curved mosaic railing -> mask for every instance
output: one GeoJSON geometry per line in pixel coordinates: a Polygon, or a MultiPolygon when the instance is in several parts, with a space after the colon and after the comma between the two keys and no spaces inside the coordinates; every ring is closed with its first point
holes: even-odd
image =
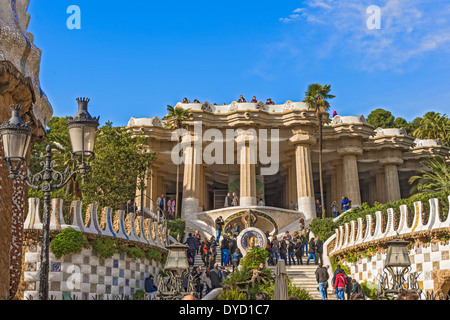
{"type": "Polygon", "coordinates": [[[414,213],[412,223],[408,225],[408,209],[407,205],[402,205],[398,208],[400,210],[398,223],[396,223],[396,215],[393,208],[387,209],[387,220],[384,224],[384,214],[380,211],[375,212],[375,220],[371,215],[367,215],[365,220],[362,218],[346,223],[335,230],[335,234],[327,240],[328,244],[334,243],[334,247],[327,254],[331,256],[350,250],[354,250],[358,247],[363,247],[368,246],[382,239],[386,241],[397,236],[407,235],[411,237],[426,235],[431,233],[450,232],[450,207],[442,210],[449,210],[449,213],[445,221],[441,221],[439,211],[439,201],[437,198],[429,199],[430,208],[428,218],[425,224],[425,215],[423,203],[419,201],[414,203],[414,213]]]}
{"type": "MultiPolygon", "coordinates": [[[[88,205],[84,220],[82,213],[82,201],[72,201],[70,208],[70,216],[73,223],[66,223],[63,214],[63,199],[52,199],[51,210],[50,230],[57,231],[70,227],[85,234],[90,234],[100,236],[105,236],[143,244],[165,249],[166,245],[169,244],[169,231],[164,220],[158,220],[155,215],[150,214],[151,218],[139,216],[132,212],[126,215],[124,210],[118,210],[114,216],[111,207],[103,207],[99,221],[98,206],[95,204],[88,205]]],[[[28,198],[28,213],[24,225],[24,230],[42,230],[42,225],[39,214],[40,202],[40,198],[28,198]]]]}

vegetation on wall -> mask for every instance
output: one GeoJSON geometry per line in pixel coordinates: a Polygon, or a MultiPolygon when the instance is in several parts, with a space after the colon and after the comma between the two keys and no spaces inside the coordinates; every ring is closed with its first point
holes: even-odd
{"type": "Polygon", "coordinates": [[[50,244],[50,248],[54,255],[58,259],[65,255],[79,253],[83,248],[88,247],[89,244],[85,237],[81,232],[70,227],[65,229],[56,235],[50,244]]]}
{"type": "Polygon", "coordinates": [[[355,221],[359,218],[366,219],[366,215],[372,215],[375,219],[375,213],[380,210],[383,214],[387,215],[387,209],[393,208],[399,218],[399,207],[406,204],[410,212],[414,212],[414,202],[421,201],[423,204],[425,219],[427,219],[430,208],[429,205],[429,200],[436,197],[439,201],[440,205],[443,210],[441,210],[441,219],[446,219],[448,214],[448,209],[449,205],[448,200],[448,193],[444,192],[436,192],[434,193],[412,195],[411,197],[392,202],[388,202],[384,204],[376,203],[370,208],[365,202],[361,208],[355,208],[344,213],[337,222],[333,222],[332,218],[321,219],[317,218],[312,221],[310,225],[311,231],[325,241],[335,233],[335,229],[351,221],[355,221]]]}
{"type": "Polygon", "coordinates": [[[57,234],[50,244],[50,248],[55,255],[56,258],[58,259],[65,255],[74,254],[81,252],[82,248],[92,248],[93,253],[98,256],[104,258],[110,258],[115,254],[125,254],[132,259],[137,259],[146,258],[146,259],[160,262],[164,264],[167,257],[167,253],[162,253],[158,249],[152,248],[145,250],[136,245],[121,243],[120,240],[107,237],[96,237],[89,242],[81,232],[69,227],[57,234]]]}
{"type": "Polygon", "coordinates": [[[94,253],[99,256],[105,258],[109,258],[113,256],[117,251],[116,244],[114,240],[110,238],[106,237],[98,237],[91,241],[91,245],[94,253]]]}

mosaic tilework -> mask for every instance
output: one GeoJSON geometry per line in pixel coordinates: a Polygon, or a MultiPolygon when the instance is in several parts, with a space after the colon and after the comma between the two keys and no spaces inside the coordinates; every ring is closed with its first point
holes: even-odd
{"type": "MultiPolygon", "coordinates": [[[[146,259],[140,260],[133,260],[124,255],[115,254],[112,258],[107,259],[99,258],[92,254],[91,249],[84,249],[81,253],[57,259],[50,254],[49,293],[56,299],[75,299],[82,300],[106,298],[115,295],[132,295],[138,289],[144,290],[144,280],[150,273],[156,277],[161,266],[159,262],[151,261],[146,259]],[[70,256],[70,261],[66,258],[70,256]]],[[[25,261],[25,270],[24,277],[26,288],[24,295],[26,297],[31,296],[38,298],[37,288],[38,289],[37,283],[39,270],[39,266],[32,255],[25,255],[30,261],[25,261]]]]}
{"type": "MultiPolygon", "coordinates": [[[[411,271],[420,273],[418,278],[419,284],[423,290],[432,289],[434,288],[432,277],[432,271],[445,270],[450,270],[450,258],[449,254],[450,250],[450,244],[444,245],[436,243],[425,248],[421,246],[413,248],[410,252],[411,267],[411,271]]],[[[364,258],[355,263],[347,264],[349,267],[351,272],[350,276],[360,281],[376,282],[377,275],[383,272],[385,258],[385,254],[380,254],[378,253],[370,259],[364,258]]]]}

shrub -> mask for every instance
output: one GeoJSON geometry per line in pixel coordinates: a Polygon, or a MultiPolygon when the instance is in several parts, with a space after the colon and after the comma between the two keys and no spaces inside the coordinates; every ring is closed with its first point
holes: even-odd
{"type": "Polygon", "coordinates": [[[335,233],[335,229],[338,228],[339,224],[335,222],[334,223],[332,218],[326,218],[324,219],[316,218],[314,219],[313,219],[309,227],[314,234],[315,236],[319,236],[322,241],[325,241],[335,233]]]}
{"type": "Polygon", "coordinates": [[[129,247],[127,253],[128,256],[133,259],[140,259],[144,257],[145,255],[144,251],[139,247],[137,246],[131,246],[133,247],[129,247]]]}
{"type": "Polygon", "coordinates": [[[186,222],[184,220],[180,219],[175,219],[177,220],[168,220],[167,223],[167,227],[170,231],[170,235],[176,239],[177,239],[178,234],[180,237],[180,239],[183,239],[185,231],[186,226],[186,222]]]}
{"type": "Polygon", "coordinates": [[[238,294],[238,288],[232,288],[230,289],[229,289],[222,291],[218,297],[218,300],[247,300],[247,294],[244,292],[239,292],[238,294]]]}
{"type": "Polygon", "coordinates": [[[145,257],[149,260],[161,261],[162,257],[161,253],[160,251],[156,249],[150,248],[145,253],[145,257]]]}
{"type": "Polygon", "coordinates": [[[360,283],[360,284],[365,295],[369,298],[373,300],[378,300],[378,298],[376,294],[377,292],[377,285],[371,282],[362,282],[364,283],[360,283]]]}
{"type": "Polygon", "coordinates": [[[83,247],[87,247],[88,243],[86,239],[82,233],[70,227],[68,227],[56,235],[50,244],[50,248],[55,255],[57,259],[61,258],[63,255],[72,254],[80,253],[83,247]]]}
{"type": "Polygon", "coordinates": [[[99,256],[105,258],[109,258],[113,256],[117,251],[117,249],[114,241],[111,239],[107,237],[98,237],[91,242],[92,248],[94,253],[99,256]]]}
{"type": "Polygon", "coordinates": [[[358,252],[354,251],[351,251],[346,254],[345,255],[345,260],[350,263],[355,262],[357,262],[359,256],[358,252]]]}
{"type": "Polygon", "coordinates": [[[265,249],[257,247],[253,247],[245,256],[245,257],[240,260],[240,265],[242,265],[243,269],[243,271],[249,271],[247,270],[257,269],[261,263],[265,264],[265,262],[268,256],[268,252],[265,249]]]}
{"type": "Polygon", "coordinates": [[[136,290],[132,298],[134,300],[143,300],[145,296],[145,292],[143,290],[139,289],[140,290],[136,290]]]}

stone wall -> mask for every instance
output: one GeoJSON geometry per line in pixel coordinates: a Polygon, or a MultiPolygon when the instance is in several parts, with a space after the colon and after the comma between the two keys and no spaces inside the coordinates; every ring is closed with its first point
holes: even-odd
{"type": "MultiPolygon", "coordinates": [[[[115,295],[133,295],[136,290],[144,288],[144,280],[147,275],[153,274],[155,278],[162,267],[160,262],[144,259],[135,260],[124,254],[115,254],[110,258],[106,259],[99,257],[89,248],[78,254],[68,255],[58,259],[50,251],[49,295],[56,299],[86,299],[111,298],[115,295]]],[[[118,210],[114,216],[110,207],[103,208],[99,219],[97,212],[98,208],[95,204],[88,205],[83,215],[81,201],[72,201],[70,208],[70,221],[65,222],[63,208],[63,201],[59,199],[52,199],[50,229],[52,238],[59,232],[69,227],[82,232],[89,239],[95,237],[109,237],[117,240],[124,244],[137,245],[143,248],[153,248],[163,252],[167,252],[166,246],[170,240],[166,222],[150,212],[146,212],[144,219],[134,213],[125,214],[124,210],[118,210]]],[[[40,257],[40,242],[39,237],[42,230],[42,224],[40,218],[40,200],[36,198],[28,198],[28,214],[24,224],[25,237],[24,246],[23,276],[20,293],[22,299],[38,299],[40,257]]]]}
{"type": "MultiPolygon", "coordinates": [[[[162,266],[160,262],[144,259],[134,260],[123,254],[115,254],[110,258],[104,259],[94,254],[91,249],[83,249],[80,254],[66,255],[59,259],[55,258],[54,254],[50,253],[49,292],[49,297],[57,300],[68,299],[88,300],[99,299],[111,299],[115,296],[133,295],[138,290],[144,290],[144,279],[151,274],[156,278],[162,266]]],[[[39,299],[38,289],[39,285],[39,275],[40,243],[30,240],[26,245],[27,249],[24,259],[24,284],[23,299],[39,299]]]]}
{"type": "Polygon", "coordinates": [[[382,212],[376,212],[374,220],[371,215],[367,215],[365,219],[359,218],[355,221],[347,223],[335,230],[335,234],[324,243],[324,264],[330,264],[329,256],[335,256],[342,263],[350,267],[352,277],[359,281],[365,281],[376,282],[378,274],[382,273],[385,263],[387,247],[386,242],[398,237],[411,243],[408,247],[411,264],[411,272],[419,272],[418,280],[420,288],[425,291],[440,290],[447,294],[450,284],[450,246],[448,236],[450,232],[450,211],[444,221],[440,212],[450,209],[440,205],[439,200],[435,198],[429,200],[429,212],[425,212],[423,203],[419,201],[414,203],[414,213],[410,213],[407,206],[403,205],[398,208],[399,214],[392,208],[387,210],[387,220],[382,212]],[[366,256],[359,254],[358,261],[349,263],[345,258],[348,253],[364,252],[366,256]]]}

